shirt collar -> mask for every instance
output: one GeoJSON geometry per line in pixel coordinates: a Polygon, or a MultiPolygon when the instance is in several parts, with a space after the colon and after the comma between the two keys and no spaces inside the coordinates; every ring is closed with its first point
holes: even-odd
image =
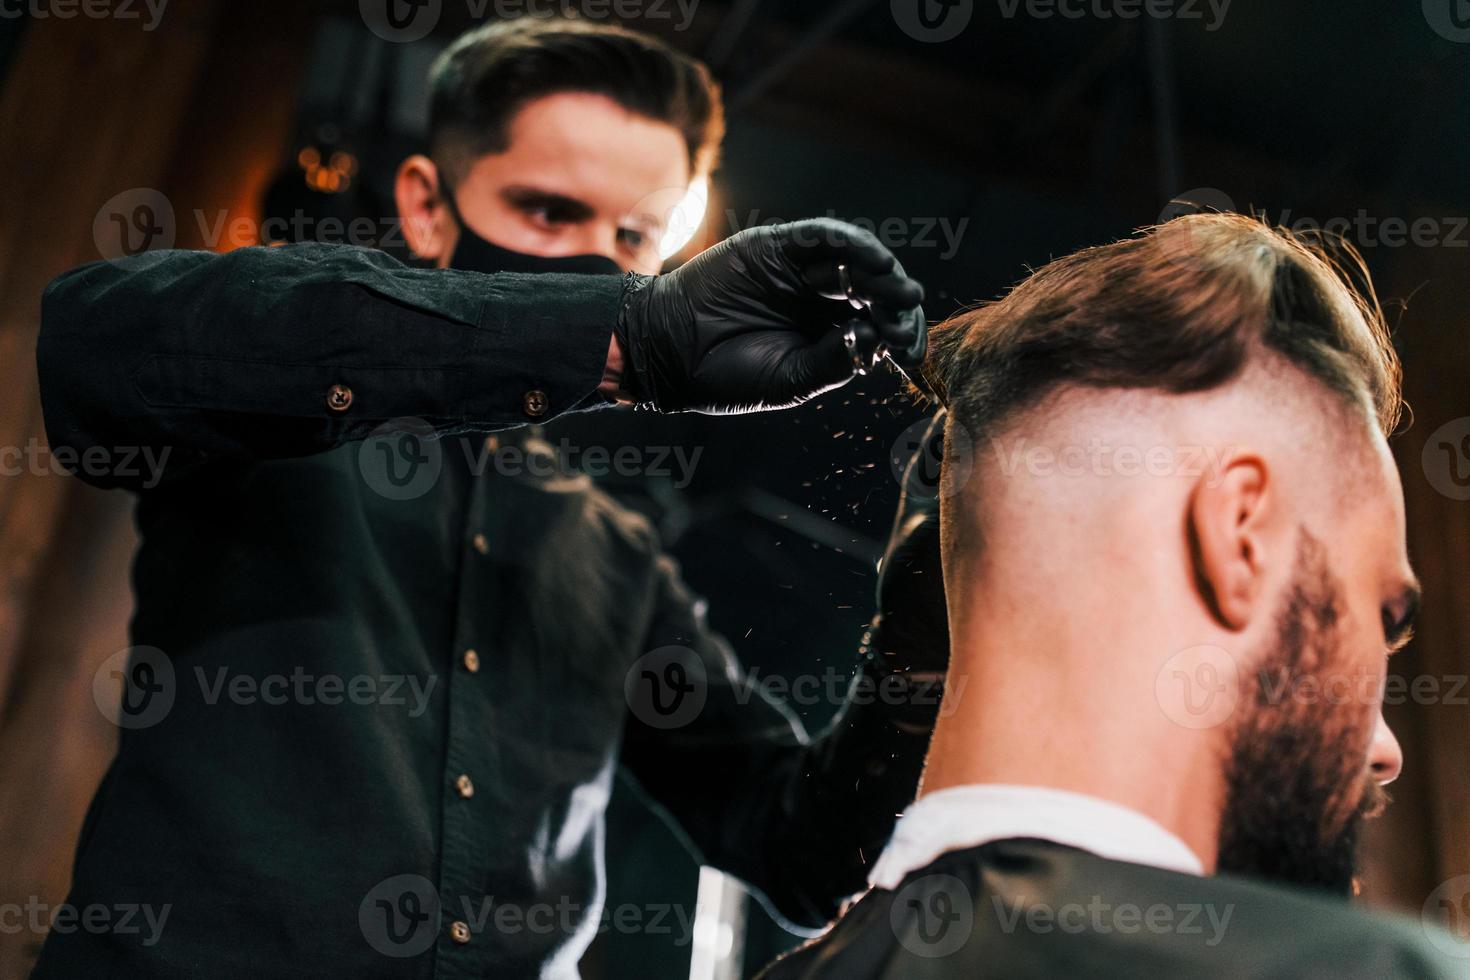
{"type": "Polygon", "coordinates": [[[1196,854],[1177,836],[1152,819],[1132,809],[1096,797],[1052,788],[1001,784],[977,784],[949,788],[929,794],[907,808],[896,825],[893,835],[868,878],[873,886],[893,890],[908,873],[926,866],[945,852],[978,846],[996,840],[1019,838],[1042,839],[1092,852],[1105,858],[1202,876],[1204,867],[1196,854]]]}

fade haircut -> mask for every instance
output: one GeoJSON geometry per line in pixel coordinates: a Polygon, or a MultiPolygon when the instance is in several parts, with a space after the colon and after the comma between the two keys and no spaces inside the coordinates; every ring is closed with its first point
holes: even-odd
{"type": "Polygon", "coordinates": [[[1253,357],[1272,351],[1359,410],[1369,405],[1384,436],[1392,435],[1401,414],[1401,368],[1362,259],[1347,243],[1338,243],[1339,260],[1320,238],[1299,235],[1240,214],[1193,214],[1142,230],[1133,238],[1076,252],[1042,267],[999,300],[960,313],[932,330],[924,377],[960,424],[974,437],[1033,405],[1060,385],[1142,389],[1181,394],[1212,389],[1233,379],[1253,357]]]}
{"type": "Polygon", "coordinates": [[[629,111],[679,130],[687,146],[691,178],[705,176],[713,169],[725,128],[719,87],[703,64],[650,36],[609,24],[590,23],[573,19],[528,16],[478,27],[457,38],[436,60],[430,73],[429,149],[436,162],[456,184],[477,158],[507,150],[512,120],[523,107],[540,98],[561,93],[588,93],[606,96],[629,111]]]}

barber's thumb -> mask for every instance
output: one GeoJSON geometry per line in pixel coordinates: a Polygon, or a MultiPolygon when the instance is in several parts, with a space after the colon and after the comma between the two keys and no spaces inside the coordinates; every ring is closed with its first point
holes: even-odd
{"type": "Polygon", "coordinates": [[[814,343],[793,353],[791,377],[793,391],[789,393],[794,399],[803,400],[843,384],[852,378],[855,372],[853,356],[844,339],[844,334],[851,328],[856,339],[854,347],[860,354],[872,351],[877,343],[877,334],[870,323],[855,320],[848,324],[836,325],[825,333],[814,343]]]}

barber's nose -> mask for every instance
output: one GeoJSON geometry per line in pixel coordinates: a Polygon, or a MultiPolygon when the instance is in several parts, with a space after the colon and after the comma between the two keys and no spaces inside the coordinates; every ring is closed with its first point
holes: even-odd
{"type": "Polygon", "coordinates": [[[1370,749],[1369,763],[1374,780],[1382,786],[1394,781],[1400,775],[1403,765],[1403,756],[1400,744],[1380,713],[1377,718],[1374,736],[1370,749]]]}
{"type": "Polygon", "coordinates": [[[584,226],[581,254],[596,254],[611,259],[626,268],[626,264],[619,250],[619,229],[617,223],[589,222],[584,226]]]}

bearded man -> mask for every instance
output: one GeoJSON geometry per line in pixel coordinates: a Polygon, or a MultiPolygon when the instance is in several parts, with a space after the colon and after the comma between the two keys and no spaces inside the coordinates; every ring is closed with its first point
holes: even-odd
{"type": "Polygon", "coordinates": [[[1348,908],[1358,828],[1403,765],[1399,746],[1380,714],[1387,658],[1406,641],[1420,594],[1406,556],[1402,490],[1387,441],[1400,416],[1400,369],[1375,301],[1336,265],[1291,236],[1239,215],[1190,215],[1127,240],[1053,261],[997,302],[961,314],[933,331],[926,373],[949,410],[941,493],[941,549],[951,643],[947,701],[929,749],[921,790],[870,876],[872,887],[825,936],[768,968],[766,979],[944,977],[1445,977],[1465,975],[1449,937],[1348,908]]]}

